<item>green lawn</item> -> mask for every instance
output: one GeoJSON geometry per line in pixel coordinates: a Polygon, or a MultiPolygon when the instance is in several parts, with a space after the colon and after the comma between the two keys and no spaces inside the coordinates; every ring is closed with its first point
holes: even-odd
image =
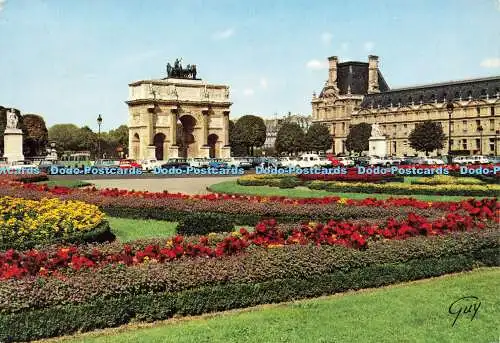
{"type": "Polygon", "coordinates": [[[472,197],[454,196],[422,195],[401,195],[379,194],[353,193],[342,193],[330,192],[323,190],[314,190],[304,187],[300,187],[292,189],[281,189],[277,187],[263,186],[244,186],[240,185],[235,181],[225,181],[209,186],[210,191],[217,193],[254,195],[267,196],[284,196],[294,198],[321,197],[330,196],[336,196],[354,199],[375,198],[380,199],[384,199],[392,197],[406,198],[410,197],[425,201],[458,201],[463,199],[467,199],[472,197]]]}
{"type": "MultiPolygon", "coordinates": [[[[112,231],[120,241],[125,242],[141,239],[154,238],[161,238],[174,236],[176,233],[177,222],[173,222],[154,220],[131,219],[114,217],[107,217],[112,231]]],[[[253,231],[253,227],[241,225],[237,225],[234,229],[238,230],[242,227],[246,227],[249,231],[253,231]]]]}
{"type": "MultiPolygon", "coordinates": [[[[142,325],[133,325],[65,338],[55,341],[76,342],[176,342],[180,343],[257,342],[267,343],[280,342],[351,342],[355,343],[434,342],[498,342],[499,334],[500,292],[500,268],[482,268],[474,271],[376,289],[372,289],[291,303],[261,306],[250,309],[148,324],[142,325]],[[477,296],[481,303],[474,319],[470,313],[462,314],[452,328],[455,315],[449,313],[450,305],[456,300],[465,296],[477,296]]],[[[465,301],[463,305],[472,305],[465,301]]],[[[458,311],[454,306],[452,312],[458,311]]]]}
{"type": "Polygon", "coordinates": [[[39,184],[46,184],[50,187],[59,186],[73,188],[88,186],[92,185],[91,183],[79,180],[68,180],[62,179],[60,180],[53,180],[37,182],[39,184]]]}

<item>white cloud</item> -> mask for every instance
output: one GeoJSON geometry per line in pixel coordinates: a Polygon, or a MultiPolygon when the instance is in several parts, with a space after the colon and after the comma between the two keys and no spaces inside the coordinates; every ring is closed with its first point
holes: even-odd
{"type": "Polygon", "coordinates": [[[332,40],[333,36],[332,34],[328,32],[324,32],[323,34],[322,32],[321,38],[322,42],[326,45],[330,45],[330,44],[332,40]]]}
{"type": "Polygon", "coordinates": [[[374,42],[368,41],[369,42],[365,42],[363,46],[366,52],[372,52],[373,48],[374,48],[375,44],[374,42]]]}
{"type": "Polygon", "coordinates": [[[497,10],[499,10],[500,12],[500,0],[496,0],[496,6],[497,10]]]}
{"type": "Polygon", "coordinates": [[[306,66],[308,69],[317,70],[324,69],[328,68],[328,62],[326,61],[320,61],[316,59],[314,59],[307,62],[306,66]]]}
{"type": "Polygon", "coordinates": [[[264,77],[263,76],[260,80],[260,84],[261,88],[266,89],[268,88],[268,82],[266,78],[264,77]]]}
{"type": "Polygon", "coordinates": [[[0,0],[0,13],[2,11],[5,3],[5,0],[0,0]]]}
{"type": "Polygon", "coordinates": [[[219,31],[213,34],[213,39],[218,40],[228,39],[229,38],[234,35],[234,29],[230,28],[222,31],[219,31]]]}
{"type": "Polygon", "coordinates": [[[481,61],[480,66],[486,68],[500,68],[500,58],[488,58],[481,61]]]}
{"type": "Polygon", "coordinates": [[[246,96],[252,96],[254,94],[254,90],[250,88],[248,88],[244,90],[243,93],[246,96]]]}

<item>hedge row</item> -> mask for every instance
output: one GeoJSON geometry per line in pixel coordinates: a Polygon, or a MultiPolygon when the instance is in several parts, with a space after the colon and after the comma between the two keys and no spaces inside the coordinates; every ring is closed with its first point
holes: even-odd
{"type": "Polygon", "coordinates": [[[461,196],[490,196],[497,197],[500,193],[500,185],[417,185],[402,183],[386,183],[382,184],[364,183],[351,183],[339,182],[317,181],[312,181],[307,187],[317,190],[326,190],[332,192],[363,193],[379,193],[397,195],[438,195],[461,196]]]}
{"type": "Polygon", "coordinates": [[[464,233],[447,236],[381,242],[364,251],[335,247],[298,246],[276,249],[255,249],[249,253],[222,259],[210,260],[202,259],[179,261],[175,263],[143,265],[131,268],[115,268],[77,273],[63,281],[56,279],[41,279],[11,280],[0,283],[0,341],[30,340],[120,325],[133,320],[150,321],[170,318],[174,315],[195,315],[203,313],[330,294],[347,290],[374,287],[467,270],[480,266],[499,266],[499,230],[473,233],[464,233]]]}

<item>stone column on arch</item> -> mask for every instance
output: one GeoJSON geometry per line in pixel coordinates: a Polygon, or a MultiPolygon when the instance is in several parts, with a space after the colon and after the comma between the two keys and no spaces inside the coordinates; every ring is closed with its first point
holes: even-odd
{"type": "Polygon", "coordinates": [[[208,108],[203,108],[201,112],[202,112],[202,123],[201,138],[200,140],[202,144],[202,146],[208,146],[208,139],[209,125],[209,121],[210,109],[208,108]]]}
{"type": "Polygon", "coordinates": [[[170,109],[170,129],[169,134],[170,142],[170,146],[168,154],[169,159],[170,158],[178,158],[179,156],[179,147],[177,144],[177,123],[178,115],[180,110],[178,106],[176,106],[170,109]]]}
{"type": "Polygon", "coordinates": [[[231,148],[229,142],[229,116],[230,112],[229,110],[225,110],[224,112],[223,110],[223,147],[219,150],[221,150],[221,157],[224,158],[229,158],[231,155],[231,148]]]}

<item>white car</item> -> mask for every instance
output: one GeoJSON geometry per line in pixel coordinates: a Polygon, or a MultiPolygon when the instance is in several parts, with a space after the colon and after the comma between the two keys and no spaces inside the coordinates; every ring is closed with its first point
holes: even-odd
{"type": "Polygon", "coordinates": [[[460,164],[487,164],[490,162],[488,158],[484,156],[462,156],[456,157],[452,159],[453,163],[460,164]]]}
{"type": "Polygon", "coordinates": [[[149,172],[153,170],[158,167],[162,167],[160,166],[165,162],[163,161],[159,161],[155,159],[148,159],[150,160],[145,160],[141,161],[141,165],[143,170],[147,172],[149,172]]]}
{"type": "Polygon", "coordinates": [[[295,167],[300,168],[312,168],[317,167],[328,166],[330,165],[330,161],[326,161],[322,159],[316,154],[304,154],[300,156],[300,157],[296,162],[295,167]]]}
{"type": "Polygon", "coordinates": [[[38,168],[38,166],[33,163],[29,161],[14,161],[7,167],[11,170],[16,171],[27,170],[27,171],[38,168]]]}
{"type": "Polygon", "coordinates": [[[293,157],[282,157],[278,159],[278,165],[283,168],[295,167],[297,164],[297,159],[293,157]]]}
{"type": "Polygon", "coordinates": [[[354,160],[351,159],[347,157],[335,157],[335,159],[339,161],[339,163],[343,166],[348,166],[346,167],[354,166],[355,164],[354,160]]]}
{"type": "Polygon", "coordinates": [[[187,161],[189,163],[190,167],[197,168],[206,168],[209,166],[209,162],[207,159],[203,158],[188,158],[187,161]]]}
{"type": "Polygon", "coordinates": [[[253,165],[251,160],[243,157],[233,157],[229,158],[224,161],[228,164],[228,167],[233,168],[239,168],[248,169],[252,168],[253,165]]]}

